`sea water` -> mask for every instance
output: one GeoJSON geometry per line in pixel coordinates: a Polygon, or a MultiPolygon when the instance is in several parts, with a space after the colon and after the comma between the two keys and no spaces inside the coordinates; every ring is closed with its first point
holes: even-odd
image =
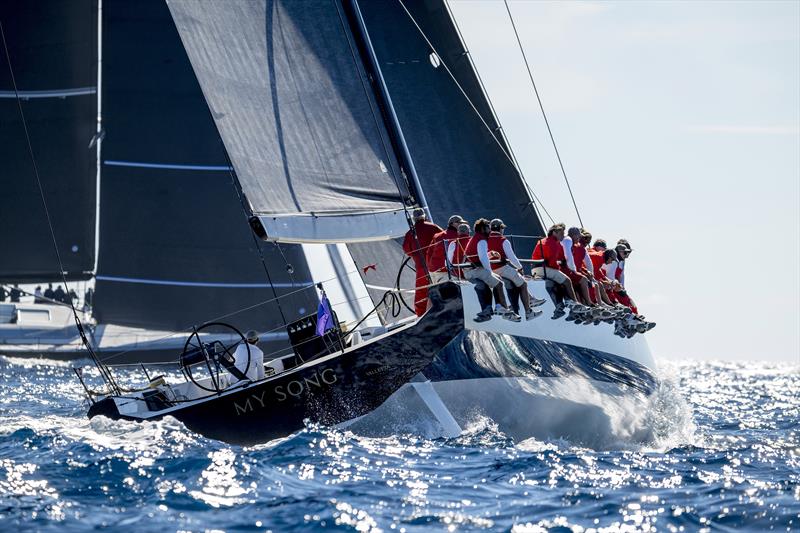
{"type": "MultiPolygon", "coordinates": [[[[314,531],[318,530],[393,531],[445,530],[592,531],[800,530],[800,378],[797,365],[762,363],[661,362],[662,386],[651,398],[642,419],[649,427],[647,442],[616,440],[599,434],[596,442],[578,444],[564,440],[513,442],[480,414],[459,438],[434,438],[423,427],[380,438],[311,425],[287,438],[253,447],[231,446],[193,434],[172,418],[145,424],[85,418],[86,401],[68,363],[0,358],[0,531],[30,530],[65,531],[105,527],[127,531],[314,531]]],[[[132,378],[132,370],[123,372],[123,378],[132,378]]]]}

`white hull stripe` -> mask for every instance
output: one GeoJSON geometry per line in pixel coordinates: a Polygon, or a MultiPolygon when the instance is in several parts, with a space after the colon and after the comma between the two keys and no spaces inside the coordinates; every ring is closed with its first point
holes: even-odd
{"type": "MultiPolygon", "coordinates": [[[[25,91],[18,91],[19,98],[24,99],[51,98],[64,98],[74,96],[91,95],[97,93],[97,87],[82,87],[73,89],[53,90],[25,91]]],[[[16,98],[18,94],[13,91],[0,91],[0,98],[16,98]]]]}
{"type": "Polygon", "coordinates": [[[177,286],[200,287],[229,288],[269,288],[272,286],[282,288],[300,288],[313,285],[313,282],[281,283],[274,283],[271,285],[268,283],[224,283],[202,282],[194,282],[170,280],[159,280],[121,277],[107,276],[96,276],[96,280],[103,281],[157,285],[177,286]]]}
{"type": "Polygon", "coordinates": [[[105,160],[102,164],[109,166],[164,169],[177,170],[190,170],[213,171],[229,171],[233,169],[226,165],[188,165],[176,164],[154,163],[139,162],[110,160],[105,160]]]}

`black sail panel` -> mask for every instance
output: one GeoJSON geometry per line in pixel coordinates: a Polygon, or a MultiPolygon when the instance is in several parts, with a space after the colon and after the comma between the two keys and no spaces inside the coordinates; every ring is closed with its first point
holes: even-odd
{"type": "MultiPolygon", "coordinates": [[[[139,1],[135,5],[123,0],[104,0],[103,122],[106,133],[103,148],[100,249],[94,311],[98,322],[163,330],[180,330],[273,299],[273,294],[229,173],[225,152],[166,5],[158,0],[139,1]]],[[[281,300],[281,310],[275,301],[221,319],[243,329],[281,329],[283,311],[288,321],[317,309],[315,289],[298,290],[310,284],[311,277],[299,246],[262,244],[267,266],[278,294],[297,293],[281,300]],[[287,262],[294,268],[288,273],[287,262]]]]}
{"type": "MultiPolygon", "coordinates": [[[[465,51],[444,0],[375,0],[358,2],[390,96],[434,220],[442,226],[451,214],[460,214],[472,222],[478,217],[501,217],[508,226],[507,233],[542,235],[542,225],[533,209],[527,189],[509,158],[505,143],[499,133],[493,135],[498,126],[474,69],[465,51]],[[430,57],[433,51],[404,9],[403,3],[441,57],[430,57]],[[465,97],[443,65],[435,66],[437,59],[448,66],[469,98],[465,97]]],[[[515,243],[520,256],[531,254],[533,240],[515,243]]]]}
{"type": "Polygon", "coordinates": [[[389,139],[341,0],[261,0],[230,0],[222,1],[168,0],[168,4],[252,211],[260,217],[268,239],[291,242],[355,242],[400,236],[407,228],[402,197],[407,195],[389,139]]]}
{"type": "MultiPolygon", "coordinates": [[[[32,146],[64,268],[68,279],[87,279],[95,266],[96,148],[88,146],[96,131],[97,99],[97,0],[42,0],[35,2],[0,0],[0,16],[32,146]]],[[[5,51],[0,49],[0,185],[0,282],[44,281],[60,279],[58,265],[33,168],[5,51]]]]}

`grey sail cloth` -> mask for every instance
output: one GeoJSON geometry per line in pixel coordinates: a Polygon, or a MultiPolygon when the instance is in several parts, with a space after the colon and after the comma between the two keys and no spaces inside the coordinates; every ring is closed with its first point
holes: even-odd
{"type": "MultiPolygon", "coordinates": [[[[508,226],[506,233],[537,236],[543,234],[542,225],[532,207],[528,191],[505,152],[505,143],[499,135],[500,144],[490,135],[498,126],[449,13],[443,0],[402,0],[457,79],[488,125],[488,130],[442,65],[435,69],[430,59],[431,49],[397,0],[375,0],[358,2],[386,84],[434,221],[443,227],[451,214],[460,214],[472,223],[477,217],[502,218],[508,226]]],[[[515,248],[519,257],[529,257],[536,242],[532,239],[516,239],[515,248]]]]}
{"type": "Polygon", "coordinates": [[[414,300],[413,293],[403,293],[397,296],[404,299],[406,306],[398,299],[389,296],[384,301],[384,296],[389,289],[394,289],[397,285],[398,272],[400,272],[399,287],[403,289],[415,288],[416,279],[413,269],[414,264],[412,260],[401,273],[400,269],[406,257],[402,249],[402,238],[378,242],[349,244],[348,247],[354,262],[359,269],[359,273],[366,287],[373,304],[378,305],[378,315],[383,323],[395,321],[413,314],[414,300]]]}
{"type": "MultiPolygon", "coordinates": [[[[94,0],[44,0],[32,2],[0,0],[0,15],[29,132],[61,257],[69,280],[88,279],[94,267],[96,183],[96,150],[88,146],[96,131],[97,6],[94,0]]],[[[0,44],[0,203],[0,282],[17,282],[59,280],[61,276],[37,185],[5,53],[0,44]]]]}
{"type": "MultiPolygon", "coordinates": [[[[103,143],[100,248],[94,311],[97,322],[162,330],[180,330],[274,298],[228,171],[225,153],[166,4],[159,0],[141,0],[133,4],[124,0],[104,0],[103,120],[107,134],[103,143]]],[[[310,285],[311,276],[299,245],[281,245],[281,249],[295,270],[291,276],[276,245],[262,242],[267,264],[279,296],[310,285]]],[[[283,322],[276,301],[221,319],[245,331],[249,329],[283,331],[283,322]]],[[[318,301],[312,286],[280,301],[287,320],[315,312],[318,301]]]]}
{"type": "Polygon", "coordinates": [[[168,0],[168,4],[251,209],[264,223],[268,239],[312,242],[369,240],[401,235],[407,228],[401,197],[407,195],[389,139],[340,0],[307,0],[299,2],[282,0],[168,0]]]}

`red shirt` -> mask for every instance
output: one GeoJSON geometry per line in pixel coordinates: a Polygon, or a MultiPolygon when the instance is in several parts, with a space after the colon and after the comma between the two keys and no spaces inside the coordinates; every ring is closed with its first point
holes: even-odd
{"type": "Polygon", "coordinates": [[[559,268],[559,262],[566,261],[564,250],[559,240],[553,236],[549,236],[546,238],[542,239],[537,243],[532,255],[532,260],[545,260],[547,266],[555,269],[559,268]]]}
{"type": "Polygon", "coordinates": [[[482,233],[475,233],[468,241],[465,247],[464,257],[468,263],[470,261],[473,265],[482,266],[482,265],[478,256],[478,242],[488,239],[486,235],[482,233]]]}
{"type": "Polygon", "coordinates": [[[435,234],[427,251],[426,259],[428,267],[431,272],[446,272],[446,249],[450,242],[458,238],[458,232],[449,226],[447,230],[435,234]]]}
{"type": "Polygon", "coordinates": [[[576,267],[577,272],[581,273],[588,272],[585,263],[585,259],[587,252],[586,248],[579,244],[574,244],[572,248],[573,257],[576,267]]]}
{"type": "MultiPolygon", "coordinates": [[[[465,253],[466,247],[471,237],[468,235],[463,235],[465,236],[458,237],[455,242],[455,248],[452,260],[452,264],[460,264],[465,262],[465,253]]],[[[463,278],[463,272],[459,267],[454,270],[459,277],[463,278]]]]}
{"type": "Polygon", "coordinates": [[[406,233],[403,243],[403,249],[406,255],[414,258],[415,262],[419,265],[423,263],[429,247],[435,235],[443,231],[439,226],[425,220],[422,220],[415,223],[413,232],[411,229],[406,233]]]}
{"type": "Polygon", "coordinates": [[[508,263],[506,254],[503,248],[503,245],[506,239],[500,232],[491,232],[487,240],[488,251],[490,255],[490,259],[500,259],[500,263],[493,263],[493,268],[499,268],[508,263]]]}
{"type": "Polygon", "coordinates": [[[601,268],[604,264],[603,254],[605,250],[598,250],[594,248],[588,249],[588,253],[593,265],[594,271],[596,277],[601,277],[601,268]]]}

